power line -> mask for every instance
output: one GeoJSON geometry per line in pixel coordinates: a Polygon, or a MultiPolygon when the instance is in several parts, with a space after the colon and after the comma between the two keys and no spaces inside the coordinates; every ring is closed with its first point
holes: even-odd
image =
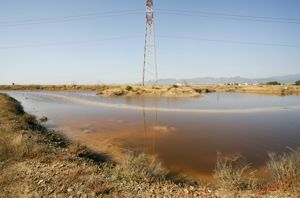
{"type": "Polygon", "coordinates": [[[77,15],[73,15],[58,17],[43,18],[37,19],[33,19],[14,21],[0,21],[0,27],[8,27],[17,26],[34,25],[48,23],[62,22],[69,21],[83,20],[92,18],[103,17],[111,17],[129,15],[143,13],[145,12],[138,10],[124,10],[122,11],[103,12],[99,13],[92,13],[77,15]]]}
{"type": "Polygon", "coordinates": [[[200,12],[193,12],[173,11],[169,11],[165,10],[164,12],[163,10],[156,13],[161,14],[173,15],[186,16],[198,17],[213,18],[219,19],[230,20],[246,21],[261,22],[273,23],[292,24],[300,24],[300,19],[290,19],[290,21],[287,20],[287,18],[283,19],[284,18],[263,17],[253,17],[240,15],[232,15],[218,14],[214,14],[212,13],[208,14],[200,12]]]}
{"type": "Polygon", "coordinates": [[[157,38],[171,39],[182,40],[199,41],[203,41],[221,43],[237,44],[248,45],[266,46],[281,47],[287,47],[296,48],[300,48],[300,45],[289,44],[275,43],[254,42],[242,41],[225,40],[217,39],[199,38],[188,37],[176,36],[171,36],[161,35],[156,37],[159,37],[157,38]]]}
{"type": "MultiPolygon", "coordinates": [[[[177,15],[184,16],[202,17],[209,18],[213,18],[229,20],[238,20],[245,21],[264,22],[275,23],[292,24],[300,24],[300,19],[294,18],[287,18],[273,17],[261,16],[247,15],[229,14],[210,12],[197,11],[185,10],[161,9],[157,9],[157,14],[177,15]]],[[[64,22],[71,21],[83,20],[92,18],[103,17],[113,17],[120,16],[137,14],[144,13],[144,11],[138,10],[118,10],[120,11],[97,12],[93,13],[89,13],[77,15],[71,15],[59,17],[54,17],[34,19],[23,20],[11,21],[0,21],[0,27],[12,27],[17,26],[36,25],[48,23],[64,22]]]]}
{"type": "Polygon", "coordinates": [[[122,37],[115,37],[100,39],[89,40],[81,41],[72,41],[55,43],[51,43],[35,44],[24,45],[8,46],[0,46],[0,50],[13,49],[27,48],[44,47],[60,46],[67,45],[85,44],[89,43],[100,42],[109,41],[120,40],[124,40],[133,39],[142,38],[142,36],[124,36],[122,37]]]}
{"type": "Polygon", "coordinates": [[[287,18],[279,17],[261,16],[247,15],[233,14],[223,13],[209,12],[199,11],[187,10],[183,10],[165,9],[155,9],[159,11],[174,12],[185,13],[196,14],[200,14],[215,15],[224,16],[235,17],[252,18],[261,19],[278,20],[296,21],[300,21],[300,18],[287,18]]]}
{"type": "Polygon", "coordinates": [[[50,17],[46,18],[32,19],[21,20],[13,21],[0,21],[0,25],[2,23],[16,23],[29,22],[33,22],[45,20],[54,20],[61,19],[82,17],[97,16],[97,15],[116,14],[132,12],[141,12],[141,10],[118,10],[120,11],[116,11],[98,12],[88,13],[76,15],[70,15],[58,17],[50,17]]]}
{"type": "MultiPolygon", "coordinates": [[[[187,37],[177,36],[161,35],[157,35],[157,38],[168,39],[182,40],[197,41],[213,42],[218,43],[238,44],[243,45],[249,45],[266,46],[281,47],[300,48],[300,45],[289,44],[279,43],[273,43],[257,42],[241,41],[227,40],[217,39],[201,38],[187,37]]],[[[0,46],[0,50],[13,49],[25,48],[46,47],[58,46],[69,45],[84,44],[98,42],[120,40],[139,39],[144,37],[141,35],[136,35],[134,36],[123,36],[98,39],[79,41],[72,41],[56,43],[31,44],[27,45],[6,46],[0,46]]]]}

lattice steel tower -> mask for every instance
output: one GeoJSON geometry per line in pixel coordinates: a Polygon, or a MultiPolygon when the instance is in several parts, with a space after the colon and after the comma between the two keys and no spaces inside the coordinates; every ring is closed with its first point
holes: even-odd
{"type": "Polygon", "coordinates": [[[145,39],[144,54],[143,73],[143,77],[142,82],[143,86],[145,84],[145,80],[155,80],[156,83],[157,81],[158,75],[157,70],[156,49],[156,41],[154,27],[154,17],[153,0],[146,0],[146,22],[145,39]]]}

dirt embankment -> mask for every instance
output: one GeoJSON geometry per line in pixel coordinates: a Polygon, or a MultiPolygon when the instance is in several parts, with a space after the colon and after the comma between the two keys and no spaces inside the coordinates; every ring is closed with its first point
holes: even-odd
{"type": "Polygon", "coordinates": [[[189,86],[184,86],[170,85],[168,86],[121,86],[117,88],[108,88],[101,90],[103,91],[98,92],[98,95],[105,96],[122,96],[135,97],[139,96],[146,97],[159,97],[176,98],[197,97],[201,96],[201,90],[196,90],[189,86]]]}
{"type": "Polygon", "coordinates": [[[300,191],[299,187],[300,181],[300,149],[280,156],[273,154],[267,168],[275,179],[269,181],[256,179],[253,173],[248,171],[248,165],[242,166],[237,157],[232,160],[225,160],[219,157],[216,166],[214,177],[216,181],[214,185],[205,185],[197,181],[187,180],[165,171],[158,162],[144,155],[131,152],[125,153],[123,162],[117,162],[112,159],[109,154],[101,153],[96,153],[77,143],[72,143],[56,132],[45,129],[35,117],[26,113],[18,101],[0,93],[0,197],[20,197],[24,198],[29,197],[140,197],[267,197],[298,197],[300,191]]]}

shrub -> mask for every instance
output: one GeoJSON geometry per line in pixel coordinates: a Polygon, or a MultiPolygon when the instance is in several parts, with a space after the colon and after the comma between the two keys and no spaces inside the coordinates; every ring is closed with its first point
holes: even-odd
{"type": "Polygon", "coordinates": [[[175,89],[179,87],[178,85],[174,84],[175,85],[172,85],[166,89],[168,90],[166,91],[170,91],[171,89],[175,89]]]}
{"type": "Polygon", "coordinates": [[[300,80],[299,80],[295,82],[295,85],[300,85],[300,80]]]}
{"type": "Polygon", "coordinates": [[[33,129],[36,128],[37,124],[38,126],[38,121],[37,121],[35,116],[25,113],[22,117],[23,121],[27,124],[28,124],[29,127],[33,129]]]}
{"type": "Polygon", "coordinates": [[[125,90],[130,91],[134,90],[133,89],[132,86],[127,85],[125,88],[125,90]]]}
{"type": "Polygon", "coordinates": [[[121,168],[126,172],[128,177],[133,178],[144,180],[151,180],[149,181],[157,180],[161,180],[165,179],[166,175],[166,174],[162,169],[161,164],[155,160],[153,160],[149,158],[144,154],[129,153],[125,161],[121,164],[121,168]]]}
{"type": "Polygon", "coordinates": [[[228,159],[222,157],[220,153],[217,154],[217,159],[216,166],[214,172],[214,178],[216,181],[218,186],[225,189],[230,190],[241,190],[253,188],[256,182],[255,173],[254,171],[247,174],[245,173],[250,167],[240,155],[236,155],[228,159]]]}
{"type": "Polygon", "coordinates": [[[162,89],[160,87],[152,86],[152,89],[156,89],[157,90],[162,89]]]}
{"type": "Polygon", "coordinates": [[[267,168],[270,173],[272,177],[276,182],[284,184],[288,184],[288,186],[293,188],[299,186],[300,186],[300,148],[296,149],[298,150],[289,149],[292,151],[289,153],[281,154],[281,155],[273,153],[270,153],[269,156],[270,160],[267,163],[267,168]]]}
{"type": "Polygon", "coordinates": [[[269,81],[271,82],[267,82],[266,85],[281,85],[281,83],[276,81],[269,81]]]}

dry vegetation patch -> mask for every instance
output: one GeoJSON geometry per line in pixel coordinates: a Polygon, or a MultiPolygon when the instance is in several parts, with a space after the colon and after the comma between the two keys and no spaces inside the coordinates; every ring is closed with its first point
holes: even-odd
{"type": "Polygon", "coordinates": [[[229,158],[226,158],[222,157],[220,153],[218,153],[216,165],[214,173],[214,177],[217,182],[217,186],[218,185],[222,188],[230,191],[249,190],[254,189],[256,184],[255,171],[250,171],[250,164],[246,162],[244,158],[241,157],[243,156],[238,155],[234,155],[229,158]]]}
{"type": "Polygon", "coordinates": [[[289,190],[295,193],[296,194],[300,195],[300,148],[299,148],[295,150],[291,148],[289,153],[280,154],[270,153],[269,155],[270,159],[267,163],[267,168],[271,174],[273,178],[274,182],[270,185],[276,186],[285,190],[289,190]]]}
{"type": "Polygon", "coordinates": [[[105,89],[99,92],[98,91],[98,95],[105,96],[120,96],[135,97],[139,96],[146,97],[162,97],[172,98],[193,97],[197,97],[201,96],[199,92],[191,87],[189,86],[166,85],[154,86],[137,86],[139,85],[132,86],[126,85],[128,86],[122,86],[110,88],[105,89]]]}

